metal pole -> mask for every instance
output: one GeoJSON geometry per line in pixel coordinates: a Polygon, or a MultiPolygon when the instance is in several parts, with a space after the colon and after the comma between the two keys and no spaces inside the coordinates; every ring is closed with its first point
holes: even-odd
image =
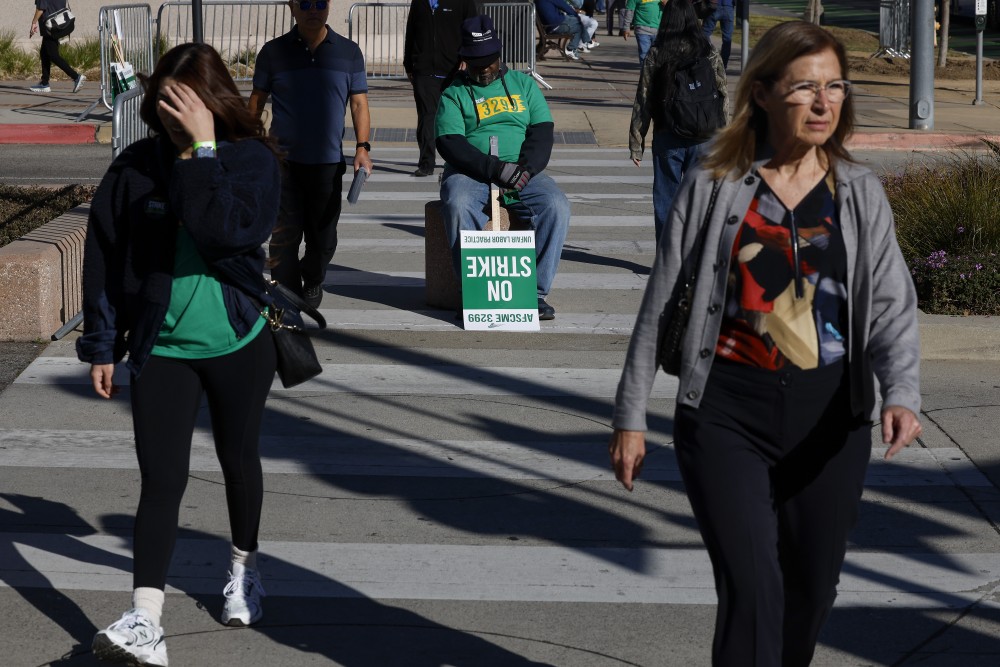
{"type": "Polygon", "coordinates": [[[915,0],[911,3],[912,11],[912,28],[911,32],[912,48],[910,90],[909,129],[931,130],[934,126],[934,50],[933,41],[934,31],[933,0],[915,0]]]}
{"type": "Polygon", "coordinates": [[[203,26],[203,21],[202,0],[192,0],[192,40],[196,43],[204,43],[203,26]]]}
{"type": "Polygon", "coordinates": [[[977,31],[976,38],[976,96],[973,105],[984,105],[983,94],[983,31],[977,31]]]}
{"type": "Polygon", "coordinates": [[[741,58],[740,71],[743,72],[749,56],[749,10],[750,0],[741,0],[740,5],[741,35],[741,58]]]}

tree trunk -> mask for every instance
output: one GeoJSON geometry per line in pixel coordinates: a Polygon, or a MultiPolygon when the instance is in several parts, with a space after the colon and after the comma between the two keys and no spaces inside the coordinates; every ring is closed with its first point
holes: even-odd
{"type": "Polygon", "coordinates": [[[823,11],[822,0],[808,0],[806,11],[805,20],[816,25],[820,25],[823,11]]]}
{"type": "Polygon", "coordinates": [[[944,0],[940,4],[941,11],[940,20],[940,28],[939,51],[937,65],[939,67],[945,67],[947,63],[947,57],[949,41],[950,19],[950,1],[944,0]]]}

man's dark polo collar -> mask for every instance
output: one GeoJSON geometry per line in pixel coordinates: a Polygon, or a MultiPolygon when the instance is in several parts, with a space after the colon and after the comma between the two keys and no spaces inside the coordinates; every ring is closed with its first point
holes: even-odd
{"type": "MultiPolygon", "coordinates": [[[[294,25],[288,35],[292,37],[297,44],[305,44],[305,40],[301,36],[298,29],[298,25],[294,25]]],[[[326,34],[321,43],[324,42],[332,44],[333,40],[334,32],[328,24],[324,26],[326,29],[326,34]]],[[[308,46],[306,46],[307,50],[308,46]]]]}

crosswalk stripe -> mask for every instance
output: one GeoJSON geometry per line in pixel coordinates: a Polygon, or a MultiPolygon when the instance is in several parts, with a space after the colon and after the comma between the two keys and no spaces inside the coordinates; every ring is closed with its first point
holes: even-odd
{"type": "MultiPolygon", "coordinates": [[[[362,364],[323,364],[323,374],[288,391],[300,392],[353,393],[368,395],[499,395],[606,397],[614,397],[621,369],[509,367],[476,367],[456,365],[418,366],[362,364]]],[[[62,357],[42,357],[32,362],[16,380],[15,384],[56,386],[65,385],[89,385],[91,381],[85,365],[75,359],[62,357]]],[[[655,398],[675,397],[677,387],[677,379],[661,373],[657,377],[651,396],[655,398]]],[[[121,366],[116,369],[115,382],[121,385],[129,384],[127,375],[121,366]]],[[[276,380],[275,390],[282,388],[276,380]]]]}
{"type": "MultiPolygon", "coordinates": [[[[368,271],[332,270],[327,272],[324,284],[330,286],[400,287],[425,287],[425,271],[404,272],[400,271],[368,271]]],[[[618,290],[645,290],[648,278],[647,274],[623,273],[608,274],[559,272],[553,282],[553,289],[618,290]]]]}
{"type": "MultiPolygon", "coordinates": [[[[413,184],[425,189],[428,182],[433,188],[439,184],[436,178],[427,182],[419,181],[410,175],[376,170],[366,183],[365,188],[390,183],[395,184],[404,183],[413,184]]],[[[592,184],[609,185],[609,176],[599,175],[584,175],[560,173],[552,170],[545,171],[556,183],[565,185],[576,184],[592,184]]],[[[651,190],[653,175],[650,170],[640,173],[637,168],[636,175],[622,176],[616,175],[612,183],[641,185],[651,190]]],[[[353,173],[348,172],[344,177],[345,185],[349,184],[353,178],[353,173]]]]}
{"type": "MultiPolygon", "coordinates": [[[[624,200],[640,202],[650,205],[652,200],[652,190],[651,186],[647,188],[638,188],[633,192],[624,193],[604,192],[575,192],[563,191],[571,203],[576,202],[583,203],[588,202],[614,200],[624,200]]],[[[434,194],[424,190],[416,191],[379,191],[364,192],[359,199],[358,206],[375,202],[430,201],[438,198],[434,194]]],[[[582,187],[587,184],[581,182],[582,187]]],[[[573,183],[567,183],[563,185],[570,185],[573,183]]]]}
{"type": "MultiPolygon", "coordinates": [[[[678,604],[713,604],[716,600],[709,558],[702,548],[648,549],[543,546],[337,543],[262,541],[260,562],[270,596],[431,600],[484,600],[495,601],[678,604]]],[[[1000,610],[1000,603],[985,599],[980,587],[996,590],[1000,567],[1000,553],[909,553],[903,554],[849,553],[838,590],[837,605],[894,608],[963,607],[976,602],[1000,610]],[[906,580],[891,574],[907,572],[906,580]]],[[[129,541],[110,535],[67,536],[32,533],[9,533],[4,536],[14,548],[0,551],[0,585],[25,588],[38,587],[65,590],[131,591],[129,541]]],[[[179,539],[167,592],[216,593],[222,589],[226,554],[218,540],[179,539]]]]}
{"type": "MultiPolygon", "coordinates": [[[[574,239],[566,242],[563,249],[563,255],[568,251],[587,251],[601,255],[629,255],[644,254],[651,255],[656,249],[656,242],[651,238],[647,240],[623,241],[611,240],[607,241],[574,239]]],[[[362,239],[346,238],[338,240],[338,251],[364,252],[373,254],[384,253],[410,253],[423,250],[425,242],[424,238],[398,238],[386,239],[366,238],[362,239]]]]}
{"type": "MultiPolygon", "coordinates": [[[[424,214],[421,210],[419,213],[387,213],[383,214],[361,213],[342,213],[338,225],[382,225],[388,223],[403,226],[416,225],[422,229],[424,225],[424,214]]],[[[628,216],[608,215],[604,216],[594,215],[573,215],[570,220],[570,228],[584,227],[647,227],[652,234],[653,226],[653,215],[628,216]]]]}
{"type": "MultiPolygon", "coordinates": [[[[455,440],[286,435],[262,435],[260,445],[264,472],[270,474],[306,474],[408,477],[479,478],[531,480],[580,481],[614,480],[608,465],[606,434],[599,432],[577,441],[560,440],[521,442],[489,440],[455,440]]],[[[137,469],[131,431],[31,430],[0,430],[0,466],[68,468],[137,469]]],[[[990,482],[959,448],[907,448],[890,463],[883,460],[884,447],[873,449],[865,486],[878,487],[925,486],[990,487],[990,482]]],[[[672,446],[650,443],[641,476],[644,481],[681,482],[672,446]]],[[[192,439],[191,471],[219,472],[211,434],[199,429],[192,439]]]]}

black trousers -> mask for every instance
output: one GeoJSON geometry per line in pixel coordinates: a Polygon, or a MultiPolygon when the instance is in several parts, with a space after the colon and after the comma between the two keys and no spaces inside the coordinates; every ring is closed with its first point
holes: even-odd
{"type": "Polygon", "coordinates": [[[446,79],[428,75],[415,75],[412,82],[414,98],[417,114],[417,139],[419,150],[418,168],[426,170],[433,170],[436,162],[435,141],[435,119],[441,95],[445,86],[446,79]]]}
{"type": "Polygon", "coordinates": [[[233,543],[242,550],[256,550],[263,497],[263,483],[259,449],[259,433],[265,402],[275,374],[275,352],[271,331],[266,327],[249,344],[231,354],[203,360],[184,360],[152,356],[132,385],[131,398],[136,448],[142,483],[134,530],[134,587],[164,588],[170,561],[176,540],[180,505],[188,479],[192,436],[203,393],[207,398],[216,452],[224,475],[226,499],[233,543]]]}
{"type": "Polygon", "coordinates": [[[269,254],[272,278],[301,295],[303,286],[312,287],[323,284],[327,268],[335,253],[338,241],[337,228],[342,205],[342,180],[346,170],[346,162],[327,164],[303,164],[288,161],[282,169],[281,199],[278,223],[272,234],[269,246],[269,254]],[[304,254],[299,258],[299,247],[304,238],[305,244],[304,254]]]}
{"type": "Polygon", "coordinates": [[[51,65],[57,65],[73,82],[77,79],[79,75],[62,57],[59,51],[59,41],[50,35],[46,34],[41,34],[42,40],[40,51],[41,71],[41,75],[40,84],[49,85],[50,79],[51,65]]]}
{"type": "Polygon", "coordinates": [[[718,602],[712,664],[716,667],[804,667],[810,663],[820,629],[833,605],[849,532],[856,523],[866,468],[871,452],[871,422],[850,416],[848,383],[843,363],[810,371],[771,372],[724,362],[715,362],[698,409],[681,406],[676,414],[675,447],[686,490],[713,565],[718,602]]]}

